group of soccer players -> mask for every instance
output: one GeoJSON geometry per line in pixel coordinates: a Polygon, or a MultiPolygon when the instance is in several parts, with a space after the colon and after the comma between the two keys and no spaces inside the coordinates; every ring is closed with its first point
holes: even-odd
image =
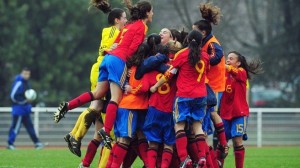
{"type": "Polygon", "coordinates": [[[108,14],[108,22],[110,27],[103,29],[98,58],[91,71],[91,91],[84,93],[70,101],[61,103],[58,109],[54,114],[54,119],[57,123],[68,111],[91,101],[91,106],[80,115],[73,130],[64,137],[71,152],[80,157],[81,153],[80,147],[82,139],[94,121],[96,128],[94,138],[88,145],[87,152],[79,167],[89,167],[100,144],[104,142],[99,167],[130,167],[137,156],[141,158],[145,167],[153,168],[158,167],[210,167],[215,168],[224,166],[224,160],[228,153],[227,140],[233,139],[236,167],[243,167],[245,151],[242,142],[242,138],[245,133],[249,110],[246,100],[246,82],[249,77],[249,73],[258,74],[260,62],[248,64],[244,56],[237,52],[230,52],[226,64],[221,45],[212,33],[212,24],[217,24],[220,19],[220,9],[212,4],[200,4],[200,11],[204,19],[196,22],[192,25],[193,30],[187,33],[165,28],[158,34],[151,34],[146,38],[147,28],[146,24],[152,22],[153,8],[149,1],[140,1],[133,5],[130,0],[124,0],[124,3],[131,13],[127,23],[126,13],[121,9],[111,9],[109,2],[102,0],[92,0],[92,5],[108,14]],[[207,136],[211,134],[211,121],[213,122],[219,141],[218,148],[214,150],[207,144],[207,136]],[[221,104],[220,115],[217,113],[221,104]]]}

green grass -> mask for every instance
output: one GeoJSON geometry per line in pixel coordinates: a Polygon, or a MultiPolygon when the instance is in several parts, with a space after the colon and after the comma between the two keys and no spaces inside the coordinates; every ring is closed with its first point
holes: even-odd
{"type": "MultiPolygon", "coordinates": [[[[70,153],[68,149],[46,149],[42,150],[26,149],[10,150],[0,149],[0,168],[54,168],[76,168],[82,159],[70,153]]],[[[295,168],[300,167],[300,147],[272,147],[258,148],[250,147],[246,149],[245,168],[271,168],[275,167],[282,168],[295,168]]],[[[234,158],[233,153],[231,148],[225,164],[224,168],[234,168],[234,158]]],[[[143,166],[140,160],[136,160],[133,166],[135,168],[139,168],[143,166]]],[[[91,166],[92,168],[97,167],[97,160],[99,159],[99,155],[97,154],[92,165],[91,166]]]]}

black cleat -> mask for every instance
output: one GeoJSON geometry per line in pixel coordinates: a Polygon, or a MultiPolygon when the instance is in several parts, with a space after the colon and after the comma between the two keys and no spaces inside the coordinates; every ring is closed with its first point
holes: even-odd
{"type": "Polygon", "coordinates": [[[60,104],[56,112],[54,112],[54,116],[53,117],[55,118],[53,118],[56,123],[58,123],[63,117],[64,119],[64,115],[67,113],[68,109],[67,111],[68,104],[67,102],[64,102],[60,103],[60,104]]]}
{"type": "Polygon", "coordinates": [[[100,135],[103,141],[104,145],[104,146],[111,150],[112,148],[112,144],[111,146],[112,140],[112,138],[107,134],[103,128],[98,131],[98,135],[100,135]]]}
{"type": "Polygon", "coordinates": [[[67,142],[69,150],[74,154],[75,154],[72,148],[71,142],[70,141],[71,135],[69,133],[65,135],[64,140],[67,142]]]}
{"type": "Polygon", "coordinates": [[[81,145],[81,141],[79,140],[77,141],[74,137],[70,137],[70,142],[73,153],[79,157],[81,157],[81,150],[80,149],[81,145]]]}

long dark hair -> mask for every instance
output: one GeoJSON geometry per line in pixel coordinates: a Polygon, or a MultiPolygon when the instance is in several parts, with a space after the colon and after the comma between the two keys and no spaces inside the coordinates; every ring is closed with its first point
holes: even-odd
{"type": "Polygon", "coordinates": [[[200,32],[195,30],[193,30],[188,34],[187,38],[189,51],[188,58],[188,60],[191,66],[195,66],[200,60],[201,58],[200,49],[202,42],[202,36],[200,32]]]}
{"type": "Polygon", "coordinates": [[[133,56],[128,58],[126,63],[128,68],[132,67],[133,66],[138,66],[142,63],[144,59],[148,57],[149,53],[149,47],[147,43],[143,43],[141,44],[140,44],[137,50],[133,55],[131,55],[133,56]]]}
{"type": "Polygon", "coordinates": [[[160,43],[161,43],[161,39],[160,35],[156,34],[157,33],[154,33],[150,34],[147,38],[147,43],[150,49],[149,54],[151,56],[156,54],[158,49],[157,48],[160,43]]]}
{"type": "Polygon", "coordinates": [[[125,4],[129,11],[131,17],[127,20],[129,20],[129,23],[140,19],[144,19],[148,17],[147,14],[147,12],[150,12],[152,8],[152,6],[150,2],[146,1],[139,1],[134,5],[133,5],[131,0],[123,0],[124,5],[125,4]]]}
{"type": "Polygon", "coordinates": [[[219,23],[221,16],[221,10],[217,6],[213,6],[212,3],[206,3],[204,4],[200,4],[199,8],[202,15],[203,20],[196,21],[193,25],[197,26],[197,28],[201,31],[206,31],[206,34],[210,34],[212,30],[212,28],[211,24],[217,25],[219,23]]]}
{"type": "Polygon", "coordinates": [[[256,75],[256,74],[260,74],[263,73],[262,63],[260,59],[257,58],[253,59],[248,63],[246,59],[243,55],[236,51],[230,51],[228,54],[232,53],[236,55],[237,55],[238,59],[239,62],[241,63],[240,66],[241,67],[245,70],[247,74],[247,78],[250,79],[251,79],[250,73],[256,75]]]}
{"type": "Polygon", "coordinates": [[[91,6],[93,6],[105,13],[109,13],[111,11],[111,7],[107,0],[91,0],[90,2],[91,6]]]}

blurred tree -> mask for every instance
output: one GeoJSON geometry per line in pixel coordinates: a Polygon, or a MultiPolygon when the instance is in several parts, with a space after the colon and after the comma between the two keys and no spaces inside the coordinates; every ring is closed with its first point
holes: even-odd
{"type": "Polygon", "coordinates": [[[45,102],[47,106],[57,105],[61,100],[65,100],[75,96],[82,92],[90,89],[89,80],[89,76],[91,65],[96,59],[98,51],[100,33],[102,28],[107,25],[107,16],[96,10],[92,10],[88,11],[89,3],[85,0],[70,1],[64,0],[40,1],[33,1],[29,0],[17,1],[0,0],[0,25],[1,29],[0,34],[1,37],[0,42],[0,64],[2,67],[0,74],[0,81],[3,88],[0,97],[4,106],[9,105],[9,95],[11,80],[21,69],[24,65],[30,67],[32,71],[32,78],[31,83],[33,88],[37,90],[39,94],[39,100],[45,102]]]}

